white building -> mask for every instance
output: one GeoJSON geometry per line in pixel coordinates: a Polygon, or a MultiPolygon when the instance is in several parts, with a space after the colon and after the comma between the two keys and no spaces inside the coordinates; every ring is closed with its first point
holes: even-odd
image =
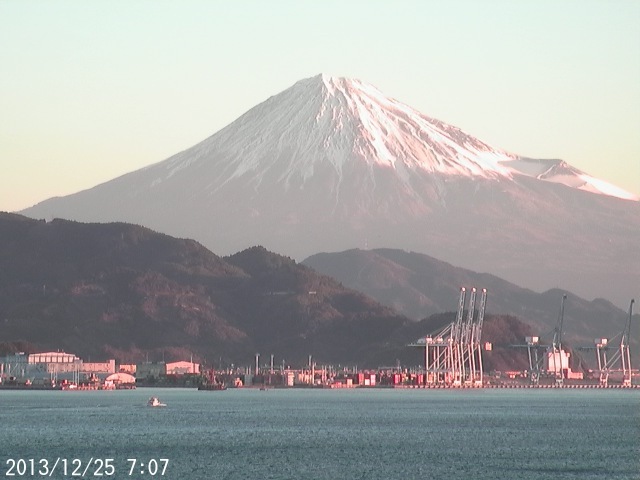
{"type": "Polygon", "coordinates": [[[571,354],[563,350],[556,352],[548,351],[546,357],[546,368],[548,373],[556,373],[561,374],[562,378],[569,379],[583,379],[583,372],[573,372],[570,367],[569,362],[571,354]]]}
{"type": "Polygon", "coordinates": [[[45,352],[26,354],[21,352],[16,354],[10,355],[0,359],[0,372],[4,377],[29,378],[55,378],[60,374],[101,373],[114,373],[115,369],[115,360],[108,360],[107,362],[93,363],[86,363],[80,358],[73,354],[62,352],[45,352]]]}
{"type": "Polygon", "coordinates": [[[556,352],[548,351],[546,358],[547,362],[546,365],[546,369],[549,373],[560,372],[565,371],[569,369],[569,363],[570,353],[563,350],[556,352]]]}
{"type": "Polygon", "coordinates": [[[200,365],[196,363],[185,361],[177,361],[179,362],[166,363],[166,374],[171,375],[194,374],[200,374],[200,365]]]}

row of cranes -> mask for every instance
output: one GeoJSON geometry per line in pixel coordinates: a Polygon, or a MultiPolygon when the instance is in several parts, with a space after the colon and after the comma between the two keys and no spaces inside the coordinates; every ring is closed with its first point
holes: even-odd
{"type": "Polygon", "coordinates": [[[480,304],[476,317],[475,306],[477,291],[475,287],[471,290],[468,307],[468,313],[465,320],[464,313],[466,288],[461,287],[456,320],[434,335],[429,335],[410,345],[425,348],[425,363],[426,383],[430,385],[457,386],[481,386],[483,382],[483,367],[481,341],[482,330],[487,297],[487,289],[482,289],[480,304]]]}
{"type": "MultiPolygon", "coordinates": [[[[483,365],[482,350],[491,350],[492,346],[488,342],[483,345],[481,340],[487,297],[487,289],[481,289],[480,305],[476,313],[475,307],[477,292],[475,287],[470,291],[466,320],[464,314],[467,291],[461,287],[455,320],[441,330],[418,340],[410,346],[425,348],[425,382],[429,385],[454,386],[481,386],[483,382],[483,365]]],[[[528,377],[531,385],[538,385],[543,373],[552,378],[557,386],[563,386],[564,380],[572,374],[569,364],[569,354],[563,347],[563,325],[567,295],[563,294],[557,321],[551,336],[551,342],[546,344],[540,342],[540,336],[526,336],[524,345],[511,345],[511,347],[523,347],[527,349],[529,364],[528,377]]],[[[634,300],[630,302],[628,317],[623,331],[610,339],[602,338],[595,340],[595,346],[578,347],[577,350],[595,350],[596,354],[600,386],[607,387],[612,374],[621,375],[621,385],[630,387],[632,376],[629,342],[634,300]]]]}
{"type": "MultiPolygon", "coordinates": [[[[551,343],[546,345],[540,343],[539,337],[533,336],[525,337],[526,345],[512,345],[516,347],[526,346],[528,352],[529,364],[529,382],[534,385],[539,384],[541,373],[545,371],[542,364],[546,361],[546,373],[552,377],[558,386],[562,386],[570,371],[569,362],[569,354],[563,349],[562,342],[565,302],[567,298],[566,294],[562,296],[560,309],[557,322],[554,329],[551,343]]],[[[622,386],[630,387],[632,378],[631,360],[629,343],[634,301],[633,298],[630,303],[627,320],[623,331],[610,339],[604,338],[595,339],[594,346],[582,346],[576,348],[581,351],[596,350],[597,372],[599,378],[599,384],[604,387],[608,386],[610,378],[612,374],[620,375],[622,386]]]]}

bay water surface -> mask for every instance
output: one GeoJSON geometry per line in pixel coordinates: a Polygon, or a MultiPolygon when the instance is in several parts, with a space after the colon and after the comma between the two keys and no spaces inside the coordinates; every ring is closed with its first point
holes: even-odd
{"type": "Polygon", "coordinates": [[[0,391],[0,478],[46,478],[37,471],[42,459],[48,460],[48,471],[58,458],[58,465],[48,478],[107,478],[128,479],[156,478],[193,480],[208,479],[348,479],[640,479],[640,390],[502,389],[440,390],[357,389],[341,390],[276,389],[230,389],[226,391],[199,391],[192,389],[140,389],[128,391],[0,391]],[[156,396],[168,406],[161,408],[146,407],[149,396],[156,396]],[[112,459],[112,468],[95,473],[103,459],[112,459]],[[66,473],[61,461],[67,459],[66,473]]]}

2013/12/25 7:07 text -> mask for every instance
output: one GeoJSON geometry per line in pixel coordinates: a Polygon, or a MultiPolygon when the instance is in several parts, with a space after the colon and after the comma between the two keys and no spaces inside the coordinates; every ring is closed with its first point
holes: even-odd
{"type": "Polygon", "coordinates": [[[78,478],[105,477],[115,477],[118,472],[130,477],[140,475],[151,477],[161,477],[166,474],[169,463],[169,458],[154,458],[142,460],[135,458],[126,458],[126,465],[118,465],[113,458],[91,458],[87,460],[76,458],[70,459],[58,457],[54,459],[40,458],[9,458],[4,462],[5,466],[4,477],[28,477],[32,478],[45,477],[50,477],[55,473],[78,478]]]}

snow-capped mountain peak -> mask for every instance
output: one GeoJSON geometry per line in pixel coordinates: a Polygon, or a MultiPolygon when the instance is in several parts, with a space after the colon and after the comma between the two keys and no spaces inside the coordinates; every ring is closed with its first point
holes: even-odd
{"type": "Polygon", "coordinates": [[[539,160],[522,157],[494,148],[453,126],[427,116],[397,100],[388,97],[366,82],[319,74],[301,81],[260,103],[206,140],[168,159],[74,195],[48,200],[24,212],[37,218],[59,217],[85,221],[129,221],[177,236],[197,239],[218,254],[230,254],[253,245],[262,245],[271,250],[301,259],[318,251],[336,251],[357,247],[391,247],[423,252],[459,266],[497,274],[529,288],[549,288],[561,285],[588,296],[626,297],[638,282],[638,256],[634,254],[640,241],[640,203],[636,197],[592,177],[559,160],[539,160]]]}
{"type": "Polygon", "coordinates": [[[165,164],[168,177],[195,161],[202,162],[224,157],[224,167],[230,179],[252,172],[259,176],[268,170],[277,169],[283,182],[297,174],[308,180],[319,165],[330,165],[339,175],[350,162],[362,162],[372,167],[388,167],[397,171],[401,177],[406,175],[406,170],[421,170],[426,172],[480,177],[511,176],[511,171],[500,163],[517,157],[491,147],[456,128],[426,116],[405,104],[387,97],[374,86],[361,81],[321,74],[298,82],[288,89],[268,99],[250,110],[226,127],[193,148],[174,157],[165,164]],[[287,152],[287,160],[282,159],[282,152],[287,152]]]}
{"type": "Polygon", "coordinates": [[[301,179],[302,185],[321,169],[329,167],[342,183],[344,169],[358,164],[373,168],[381,167],[391,169],[401,181],[408,183],[413,171],[447,176],[492,179],[509,179],[523,175],[588,191],[638,201],[636,196],[592,177],[560,161],[552,160],[530,160],[493,147],[452,126],[423,114],[401,102],[386,96],[373,85],[358,80],[321,74],[300,81],[261,103],[218,132],[194,147],[152,167],[159,170],[154,186],[194,163],[214,165],[219,182],[210,184],[214,188],[240,177],[253,176],[252,183],[257,188],[267,174],[289,189],[292,179],[301,179]]]}

